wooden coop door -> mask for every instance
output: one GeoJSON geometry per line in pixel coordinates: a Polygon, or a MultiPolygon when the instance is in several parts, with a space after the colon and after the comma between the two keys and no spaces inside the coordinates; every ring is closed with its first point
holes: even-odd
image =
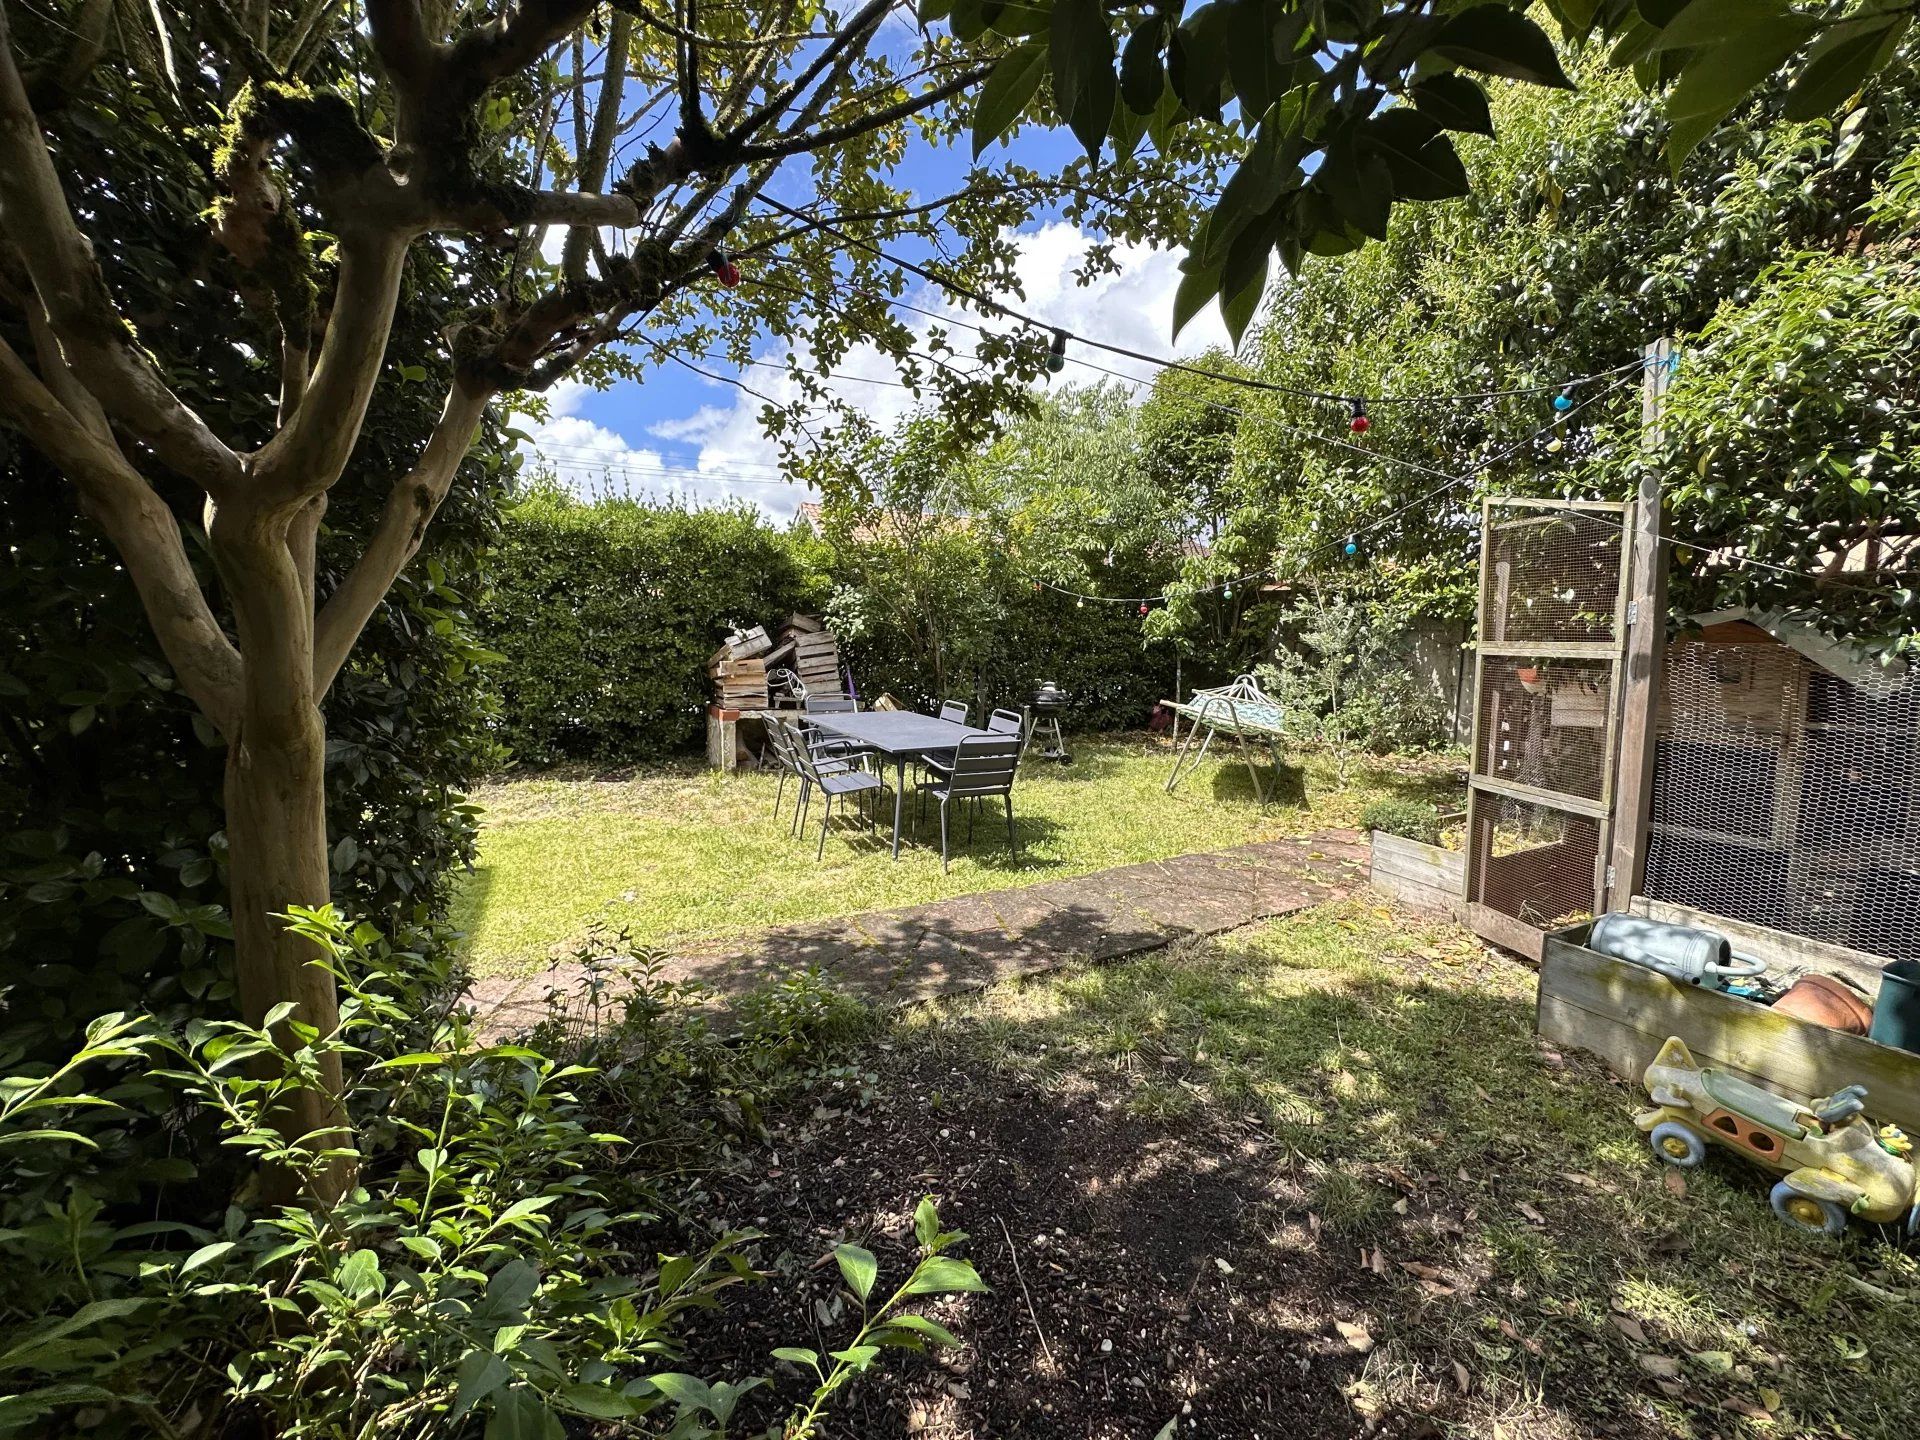
{"type": "Polygon", "coordinates": [[[1627,505],[1607,502],[1488,500],[1483,503],[1476,702],[1468,801],[1465,896],[1468,923],[1483,937],[1538,959],[1544,931],[1593,915],[1603,895],[1613,807],[1619,697],[1626,633],[1627,505]]]}

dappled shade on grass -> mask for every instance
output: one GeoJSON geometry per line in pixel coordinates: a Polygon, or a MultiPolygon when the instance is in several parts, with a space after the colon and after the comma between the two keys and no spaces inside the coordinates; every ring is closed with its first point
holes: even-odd
{"type": "Polygon", "coordinates": [[[775,778],[754,772],[722,777],[690,763],[609,778],[527,778],[487,787],[475,797],[485,812],[479,863],[457,900],[454,921],[469,933],[472,963],[483,973],[535,970],[598,922],[624,929],[644,943],[673,943],[1064,878],[1116,866],[1355,823],[1367,802],[1387,793],[1451,796],[1457,788],[1457,766],[1443,758],[1354,763],[1344,790],[1321,758],[1291,753],[1279,803],[1259,808],[1241,762],[1211,760],[1172,797],[1162,790],[1172,751],[1161,740],[1076,738],[1069,767],[1028,760],[1013,794],[1020,853],[1016,862],[995,823],[978,825],[971,846],[957,846],[950,874],[940,870],[936,825],[920,832],[935,843],[904,845],[899,862],[889,860],[885,824],[872,835],[837,820],[818,865],[811,846],[787,838],[792,785],[779,823],[772,821],[775,778]]]}
{"type": "MultiPolygon", "coordinates": [[[[1629,1121],[1641,1098],[1582,1058],[1546,1051],[1531,1035],[1532,974],[1448,926],[1356,900],[1154,955],[1022,982],[902,1015],[868,1058],[858,1094],[796,1118],[774,1135],[778,1163],[721,1187],[721,1210],[808,1255],[834,1223],[885,1253],[918,1193],[937,1191],[944,1219],[973,1233],[969,1251],[993,1289],[942,1312],[967,1344],[961,1353],[879,1375],[851,1401],[848,1433],[983,1435],[1137,1440],[1179,1415],[1205,1436],[1473,1433],[1546,1438],[1844,1433],[1861,1439],[1909,1434],[1920,1369],[1920,1268],[1865,1228],[1836,1247],[1787,1232],[1767,1211],[1764,1179],[1718,1153],[1678,1194],[1629,1121]]],[[[805,1323],[810,1281],[720,1323],[735,1344],[805,1323]]]]}

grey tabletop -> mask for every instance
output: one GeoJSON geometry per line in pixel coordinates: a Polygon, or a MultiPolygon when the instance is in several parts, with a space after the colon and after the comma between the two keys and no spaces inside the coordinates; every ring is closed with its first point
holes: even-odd
{"type": "Polygon", "coordinates": [[[989,736],[991,732],[909,711],[868,711],[851,713],[807,714],[804,719],[812,726],[857,740],[877,750],[896,755],[906,755],[953,748],[963,740],[989,736]]]}

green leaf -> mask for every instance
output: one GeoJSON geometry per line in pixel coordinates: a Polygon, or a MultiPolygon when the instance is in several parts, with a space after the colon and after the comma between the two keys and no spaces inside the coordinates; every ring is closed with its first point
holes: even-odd
{"type": "Polygon", "coordinates": [[[952,9],[951,0],[919,0],[916,8],[917,16],[923,24],[930,24],[946,17],[952,9]]]}
{"type": "Polygon", "coordinates": [[[1233,17],[1223,4],[1204,5],[1174,31],[1169,41],[1168,76],[1172,88],[1193,114],[1219,122],[1225,101],[1233,17]]]}
{"type": "Polygon", "coordinates": [[[71,1315],[36,1332],[29,1332],[7,1351],[0,1353],[0,1368],[10,1368],[24,1361],[27,1356],[44,1348],[56,1341],[105,1320],[125,1317],[136,1313],[152,1302],[148,1298],[92,1301],[71,1315]]]}
{"type": "Polygon", "coordinates": [[[858,1345],[832,1352],[832,1357],[842,1362],[857,1372],[864,1371],[880,1353],[880,1347],[872,1345],[858,1345]]]}
{"type": "Polygon", "coordinates": [[[516,1258],[509,1261],[489,1279],[481,1304],[474,1310],[473,1321],[477,1327],[499,1326],[518,1321],[539,1285],[539,1274],[529,1262],[516,1258]]]}
{"type": "Polygon", "coordinates": [[[1150,115],[1155,111],[1166,83],[1160,52],[1164,43],[1166,22],[1162,14],[1156,13],[1134,27],[1122,52],[1119,74],[1120,94],[1129,109],[1141,115],[1150,115]]]}
{"type": "Polygon", "coordinates": [[[635,1401],[606,1386],[586,1383],[573,1383],[562,1388],[555,1397],[561,1406],[593,1419],[614,1420],[629,1418],[639,1412],[635,1401]]]}
{"type": "Polygon", "coordinates": [[[1093,158],[1097,158],[1109,128],[1117,87],[1113,36],[1100,0],[1055,0],[1049,38],[1049,53],[1056,109],[1093,158]]]}
{"type": "Polygon", "coordinates": [[[771,1353],[773,1358],[804,1366],[817,1366],[820,1357],[814,1350],[797,1347],[784,1346],[773,1349],[771,1353]]]}
{"type": "Polygon", "coordinates": [[[923,1261],[909,1279],[903,1293],[909,1295],[946,1293],[967,1291],[982,1292],[989,1290],[969,1261],[952,1257],[940,1256],[923,1261]]]}
{"type": "Polygon", "coordinates": [[[1785,97],[1784,112],[1788,119],[1807,120],[1830,113],[1856,93],[1865,80],[1890,58],[1911,20],[1908,14],[1861,17],[1831,28],[1810,47],[1804,66],[1785,97]]]}
{"type": "Polygon", "coordinates": [[[893,1316],[888,1322],[890,1328],[909,1330],[924,1336],[940,1345],[954,1346],[959,1343],[949,1330],[924,1316],[915,1314],[893,1316]]]}
{"type": "Polygon", "coordinates": [[[843,1243],[835,1247],[834,1255],[847,1285],[863,1303],[867,1300],[877,1276],[877,1261],[871,1253],[862,1247],[843,1243]]]}
{"type": "Polygon", "coordinates": [[[354,838],[350,835],[342,836],[333,848],[331,856],[331,867],[335,873],[343,873],[351,869],[358,858],[359,848],[354,838]]]}
{"type": "Polygon", "coordinates": [[[1362,128],[1363,143],[1377,149],[1391,174],[1395,198],[1431,201],[1466,195],[1470,188],[1464,167],[1449,137],[1439,132],[1432,120],[1403,106],[1383,112],[1368,119],[1362,128]]]}
{"type": "Polygon", "coordinates": [[[1421,81],[1410,88],[1409,94],[1417,110],[1445,129],[1491,136],[1493,132],[1489,105],[1485,93],[1477,83],[1458,73],[1442,73],[1421,81]]]}
{"type": "Polygon", "coordinates": [[[1226,0],[1227,22],[1231,39],[1226,51],[1228,71],[1245,113],[1260,116],[1289,89],[1296,67],[1294,49],[1308,20],[1304,10],[1274,11],[1262,0],[1226,0]]]}
{"type": "Polygon", "coordinates": [[[1645,53],[1652,54],[1675,49],[1687,49],[1737,39],[1754,23],[1775,21],[1789,13],[1789,6],[1782,0],[1691,0],[1663,25],[1659,25],[1655,37],[1645,48],[1645,53]]]}
{"type": "Polygon", "coordinates": [[[1344,144],[1329,148],[1314,179],[1332,203],[1335,213],[1364,233],[1378,239],[1385,239],[1396,189],[1393,170],[1379,150],[1344,144]]]}
{"type": "Polygon", "coordinates": [[[1676,176],[1688,153],[1811,35],[1815,23],[1798,16],[1758,22],[1748,26],[1739,39],[1726,42],[1692,56],[1665,102],[1670,124],[1668,143],[1669,162],[1676,176]]]}
{"type": "Polygon", "coordinates": [[[385,1282],[380,1270],[378,1256],[373,1250],[362,1248],[350,1252],[341,1262],[335,1271],[334,1282],[343,1293],[356,1301],[384,1293],[385,1282]]]}
{"type": "Polygon", "coordinates": [[[517,1384],[499,1395],[484,1431],[483,1440],[563,1440],[564,1430],[557,1416],[553,1414],[538,1391],[527,1385],[517,1384]]]}
{"type": "Polygon", "coordinates": [[[916,1241],[923,1247],[932,1246],[940,1231],[940,1223],[933,1197],[929,1195],[923,1197],[916,1207],[913,1217],[916,1241]]]}
{"type": "Polygon", "coordinates": [[[429,378],[427,370],[422,366],[415,364],[404,364],[398,367],[399,373],[404,380],[411,382],[424,382],[429,378]]]}
{"type": "Polygon", "coordinates": [[[220,1241],[203,1246],[191,1253],[178,1269],[177,1274],[184,1275],[223,1257],[238,1247],[235,1241],[220,1241]]]}
{"type": "Polygon", "coordinates": [[[1237,272],[1236,257],[1232,257],[1223,273],[1222,315],[1227,327],[1231,341],[1236,350],[1256,313],[1264,293],[1270,263],[1271,245],[1264,234],[1256,233],[1252,236],[1253,256],[1247,263],[1250,272],[1243,279],[1237,272]]]}
{"type": "Polygon", "coordinates": [[[973,131],[973,153],[976,159],[990,144],[1006,135],[1033,98],[1047,67],[1047,50],[1037,42],[1017,46],[998,61],[984,83],[975,112],[973,131]]]}
{"type": "Polygon", "coordinates": [[[414,1052],[387,1058],[367,1068],[374,1069],[413,1067],[444,1064],[446,1056],[435,1052],[414,1052]]]}
{"type": "Polygon", "coordinates": [[[1176,291],[1173,310],[1173,335],[1176,339],[1184,326],[1208,304],[1218,292],[1220,272],[1218,265],[1197,267],[1184,275],[1176,291]]]}
{"type": "Polygon", "coordinates": [[[704,1410],[711,1404],[710,1388],[707,1383],[692,1375],[676,1372],[665,1372],[648,1378],[650,1384],[659,1392],[680,1405],[704,1410]]]}
{"type": "Polygon", "coordinates": [[[465,1353],[456,1371],[456,1395],[449,1418],[456,1419],[513,1378],[513,1372],[504,1360],[490,1350],[475,1348],[465,1353]]]}
{"type": "Polygon", "coordinates": [[[1472,70],[1553,88],[1574,89],[1562,68],[1552,41],[1538,25],[1518,11],[1502,4],[1480,4],[1449,19],[1434,38],[1432,51],[1472,70]]]}

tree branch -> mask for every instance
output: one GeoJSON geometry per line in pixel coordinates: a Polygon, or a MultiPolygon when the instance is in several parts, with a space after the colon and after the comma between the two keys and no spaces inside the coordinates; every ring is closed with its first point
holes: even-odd
{"type": "Polygon", "coordinates": [[[336,293],[321,352],[293,416],[252,459],[252,481],[262,506],[290,502],[325,491],[338,479],[356,443],[383,359],[399,292],[407,243],[405,235],[384,234],[366,238],[343,237],[336,293]]]}
{"type": "MultiPolygon", "coordinates": [[[[633,21],[627,13],[616,12],[611,23],[599,94],[590,140],[578,158],[575,189],[582,192],[596,191],[604,187],[614,136],[620,119],[633,21]]],[[[565,238],[561,272],[574,279],[585,279],[591,230],[577,227],[565,238]]]]}
{"type": "Polygon", "coordinates": [[[992,67],[984,66],[963,72],[934,88],[877,110],[869,111],[856,120],[843,124],[791,135],[767,144],[742,146],[734,153],[745,162],[781,159],[835,145],[902,120],[943,101],[984,80],[992,67]]]}
{"type": "Polygon", "coordinates": [[[7,343],[0,338],[0,411],[13,421],[78,490],[84,508],[98,521],[123,562],[182,689],[222,733],[231,737],[238,716],[243,670],[240,653],[222,632],[193,573],[177,521],[168,506],[116,448],[105,443],[67,410],[7,343]]]}
{"type": "Polygon", "coordinates": [[[491,393],[483,388],[470,388],[457,378],[434,430],[413,469],[394,484],[364,552],[321,609],[316,623],[313,652],[313,687],[316,697],[323,696],[344,664],[363,629],[421,543],[429,522],[446,496],[459,463],[469,449],[491,393]]]}
{"type": "Polygon", "coordinates": [[[15,64],[5,9],[0,7],[0,224],[17,248],[74,375],[97,397],[105,409],[154,450],[167,465],[214,494],[230,490],[241,478],[240,460],[166,385],[115,308],[90,246],[75,222],[15,64]]]}

